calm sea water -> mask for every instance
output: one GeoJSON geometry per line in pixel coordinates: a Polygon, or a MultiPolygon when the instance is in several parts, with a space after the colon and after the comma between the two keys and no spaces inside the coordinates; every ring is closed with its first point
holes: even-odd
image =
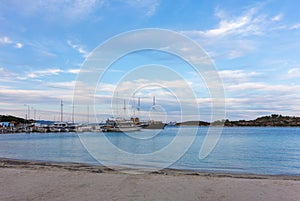
{"type": "MultiPolygon", "coordinates": [[[[238,173],[263,174],[284,175],[300,175],[300,128],[264,128],[260,127],[232,128],[224,128],[220,139],[214,150],[204,159],[199,160],[199,151],[208,128],[202,127],[198,129],[196,137],[189,149],[176,161],[169,168],[207,172],[238,173]]],[[[76,162],[101,165],[86,148],[86,144],[82,144],[82,141],[77,133],[51,133],[47,134],[26,134],[0,135],[0,157],[5,158],[41,161],[66,162],[76,162]]],[[[178,132],[178,128],[172,127],[167,127],[153,138],[147,138],[157,131],[152,130],[142,131],[134,134],[141,136],[145,135],[145,139],[141,140],[135,140],[131,137],[118,133],[83,133],[79,135],[96,144],[97,140],[105,138],[120,149],[128,153],[145,154],[152,153],[163,148],[172,142],[178,132]]],[[[107,151],[103,146],[100,155],[105,155],[106,157],[116,161],[120,159],[115,153],[107,151]]],[[[156,157],[152,163],[164,163],[165,157],[156,157]]],[[[190,127],[183,128],[184,134],[183,138],[190,136],[190,127]]]]}

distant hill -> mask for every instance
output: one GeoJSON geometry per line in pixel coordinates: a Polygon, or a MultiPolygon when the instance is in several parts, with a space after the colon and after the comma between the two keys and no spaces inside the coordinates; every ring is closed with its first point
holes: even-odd
{"type": "Polygon", "coordinates": [[[254,120],[245,121],[247,120],[231,121],[227,120],[224,122],[226,127],[227,126],[231,127],[238,126],[253,126],[272,127],[296,127],[296,126],[300,127],[300,117],[296,117],[284,116],[276,114],[271,114],[273,115],[260,117],[254,120]]]}
{"type": "Polygon", "coordinates": [[[25,123],[26,121],[25,119],[9,115],[0,115],[0,122],[14,122],[12,121],[19,123],[25,123]]]}
{"type": "Polygon", "coordinates": [[[210,123],[202,121],[184,121],[186,122],[177,123],[176,126],[209,126],[210,124],[210,123]]]}
{"type": "Polygon", "coordinates": [[[224,120],[216,121],[211,123],[202,121],[186,121],[181,123],[177,123],[176,126],[210,126],[208,125],[217,126],[223,126],[223,125],[227,127],[300,127],[300,117],[296,117],[284,116],[276,114],[271,114],[273,115],[267,116],[259,117],[253,120],[240,120],[236,121],[224,120]]]}
{"type": "Polygon", "coordinates": [[[54,121],[38,120],[37,121],[33,120],[32,119],[28,120],[18,117],[17,117],[10,115],[0,115],[0,122],[10,122],[25,123],[32,123],[36,122],[42,124],[53,124],[54,122],[54,121]]]}

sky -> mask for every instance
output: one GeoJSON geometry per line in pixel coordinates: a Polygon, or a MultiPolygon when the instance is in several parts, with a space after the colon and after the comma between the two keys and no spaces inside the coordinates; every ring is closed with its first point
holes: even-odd
{"type": "MultiPolygon", "coordinates": [[[[47,1],[25,0],[0,0],[0,114],[49,120],[60,120],[60,100],[64,102],[64,119],[69,122],[72,117],[74,90],[78,76],[84,63],[95,49],[115,36],[129,31],[150,28],[167,29],[178,33],[197,43],[211,59],[223,83],[226,108],[226,118],[231,120],[246,119],[254,119],[259,116],[278,114],[293,116],[300,116],[300,25],[299,2],[290,0],[283,1],[275,0],[258,1],[254,0],[188,0],[182,1],[160,0],[55,0],[47,1]]],[[[180,81],[184,80],[194,91],[202,120],[210,120],[211,106],[210,92],[201,76],[197,75],[187,63],[180,58],[162,51],[149,50],[131,53],[114,62],[99,82],[96,91],[96,105],[87,105],[84,113],[78,114],[78,121],[91,121],[87,115],[95,111],[99,122],[111,115],[111,98],[116,92],[121,80],[125,80],[128,87],[134,88],[148,82],[149,84],[138,90],[130,100],[126,100],[126,105],[133,108],[137,106],[137,97],[141,98],[141,110],[154,116],[151,106],[155,95],[158,112],[165,114],[163,121],[180,120],[180,106],[172,90],[184,86],[180,81]],[[154,69],[153,63],[165,66],[179,74],[183,80],[161,80],[164,87],[151,85],[154,81],[143,79],[129,80],[125,79],[135,67],[149,64],[148,69],[154,69]]],[[[117,102],[117,110],[122,110],[123,100],[117,102]]],[[[183,120],[196,118],[193,116],[187,116],[183,120]]],[[[167,75],[163,70],[160,74],[167,75]]]]}

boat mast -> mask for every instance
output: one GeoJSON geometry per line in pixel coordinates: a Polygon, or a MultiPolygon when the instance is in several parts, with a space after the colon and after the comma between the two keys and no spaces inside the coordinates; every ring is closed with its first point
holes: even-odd
{"type": "Polygon", "coordinates": [[[73,100],[72,111],[72,121],[73,125],[75,120],[74,119],[74,102],[73,100]]]}
{"type": "MultiPolygon", "coordinates": [[[[118,97],[118,92],[116,92],[116,101],[115,99],[116,105],[116,116],[119,117],[119,104],[118,106],[119,102],[118,97]]],[[[114,108],[113,107],[113,109],[114,109],[114,108]]]]}
{"type": "Polygon", "coordinates": [[[136,103],[135,100],[136,102],[135,97],[135,92],[133,95],[132,101],[131,99],[132,105],[131,110],[133,114],[133,117],[136,117],[136,112],[135,109],[136,111],[135,105],[136,107],[136,103]]]}
{"type": "Polygon", "coordinates": [[[124,104],[123,108],[124,112],[124,118],[126,118],[126,103],[124,98],[124,104]]]}
{"type": "Polygon", "coordinates": [[[137,109],[139,112],[141,108],[140,107],[140,97],[138,97],[138,105],[137,109]]]}
{"type": "Polygon", "coordinates": [[[63,122],[63,100],[61,100],[61,122],[63,122]]]}
{"type": "Polygon", "coordinates": [[[87,118],[87,122],[89,125],[89,105],[88,103],[87,110],[87,116],[88,114],[87,118]]]}
{"type": "MultiPolygon", "coordinates": [[[[151,109],[154,113],[156,110],[155,106],[156,104],[156,100],[154,95],[153,97],[153,104],[151,108],[151,109]]],[[[150,120],[151,120],[151,119],[150,118],[150,120]]]]}

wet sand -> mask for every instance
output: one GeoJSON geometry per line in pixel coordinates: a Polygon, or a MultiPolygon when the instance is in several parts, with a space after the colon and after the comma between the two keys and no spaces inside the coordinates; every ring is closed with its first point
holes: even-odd
{"type": "Polygon", "coordinates": [[[91,166],[81,164],[59,163],[37,162],[4,159],[0,159],[0,200],[237,200],[241,201],[246,200],[299,200],[300,194],[300,176],[282,176],[260,175],[232,174],[203,173],[197,172],[170,170],[163,170],[150,173],[140,174],[127,174],[109,169],[105,167],[91,166]]]}

